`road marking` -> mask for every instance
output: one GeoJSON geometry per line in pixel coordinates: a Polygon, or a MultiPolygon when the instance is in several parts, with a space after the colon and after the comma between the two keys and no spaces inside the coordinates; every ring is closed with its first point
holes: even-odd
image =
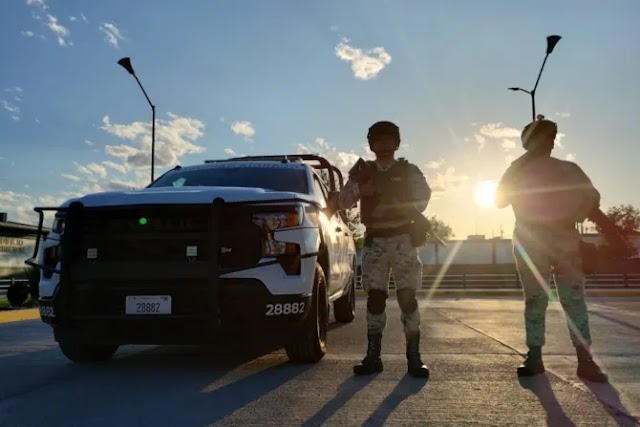
{"type": "MultiPolygon", "coordinates": [[[[607,400],[592,392],[585,384],[575,382],[567,378],[556,371],[547,367],[545,367],[546,372],[555,376],[562,381],[568,384],[576,389],[591,395],[603,405],[607,407],[615,413],[639,425],[640,425],[640,420],[616,404],[607,400]]],[[[522,357],[527,356],[520,352],[515,348],[503,341],[493,336],[454,317],[442,309],[436,308],[436,310],[446,317],[491,339],[505,347],[513,351],[522,357]]]]}
{"type": "Polygon", "coordinates": [[[6,323],[38,319],[40,318],[39,312],[37,308],[32,309],[28,309],[6,310],[0,311],[0,323],[6,323]]]}

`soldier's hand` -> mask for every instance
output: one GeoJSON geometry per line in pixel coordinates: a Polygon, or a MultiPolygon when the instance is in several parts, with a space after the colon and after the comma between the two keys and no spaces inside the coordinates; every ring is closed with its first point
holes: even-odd
{"type": "Polygon", "coordinates": [[[367,183],[359,184],[359,191],[361,196],[366,197],[371,197],[375,195],[376,194],[376,190],[373,184],[372,185],[370,181],[365,182],[367,183]]]}

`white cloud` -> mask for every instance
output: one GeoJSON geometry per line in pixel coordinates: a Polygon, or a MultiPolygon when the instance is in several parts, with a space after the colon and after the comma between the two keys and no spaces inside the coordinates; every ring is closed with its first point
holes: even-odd
{"type": "Polygon", "coordinates": [[[571,113],[569,112],[557,112],[555,115],[561,118],[569,118],[571,117],[571,113]]]}
{"type": "Polygon", "coordinates": [[[28,30],[24,31],[21,31],[21,35],[25,36],[30,38],[34,36],[36,34],[32,31],[28,30]]]}
{"type": "Polygon", "coordinates": [[[347,62],[351,62],[351,67],[355,77],[362,80],[369,80],[375,78],[392,60],[391,56],[385,51],[384,47],[377,47],[364,51],[361,49],[348,45],[349,39],[343,39],[335,48],[336,56],[342,60],[347,62]]]}
{"type": "Polygon", "coordinates": [[[233,132],[237,135],[241,135],[245,137],[249,141],[251,141],[251,137],[255,136],[255,129],[250,121],[237,121],[232,124],[231,128],[233,132]]]}
{"type": "MultiPolygon", "coordinates": [[[[520,131],[512,127],[505,126],[501,123],[488,123],[480,127],[479,131],[473,135],[478,146],[478,151],[481,151],[489,141],[494,142],[500,142],[500,147],[505,151],[509,151],[514,149],[517,147],[517,143],[512,140],[520,138],[520,131]]],[[[474,127],[478,125],[474,123],[472,124],[474,127]]]]}
{"type": "Polygon", "coordinates": [[[84,143],[90,147],[92,147],[96,144],[95,143],[89,140],[84,140],[84,143]]]}
{"type": "Polygon", "coordinates": [[[511,151],[517,148],[517,144],[515,141],[508,139],[503,139],[501,146],[504,151],[511,151]]]}
{"type": "Polygon", "coordinates": [[[98,176],[104,180],[107,176],[107,171],[105,167],[96,163],[92,163],[85,166],[91,173],[98,176]]]}
{"type": "Polygon", "coordinates": [[[568,153],[566,156],[566,160],[571,162],[575,162],[576,160],[576,155],[573,153],[568,153]]]}
{"type": "Polygon", "coordinates": [[[48,5],[46,4],[45,0],[26,0],[26,4],[29,6],[32,6],[39,7],[43,10],[47,10],[48,9],[48,5]]]}
{"type": "Polygon", "coordinates": [[[86,16],[82,13],[80,15],[82,20],[85,22],[88,22],[88,20],[86,16]]]}
{"type": "Polygon", "coordinates": [[[480,130],[480,133],[485,136],[491,138],[501,139],[506,138],[520,138],[521,132],[515,128],[503,126],[502,123],[488,123],[490,124],[483,125],[480,130]]]}
{"type": "Polygon", "coordinates": [[[128,169],[127,169],[125,165],[119,164],[109,160],[105,161],[102,161],[102,164],[111,168],[123,174],[126,174],[128,169]]]}
{"type": "Polygon", "coordinates": [[[463,174],[457,174],[454,166],[449,166],[444,173],[439,172],[434,176],[429,175],[428,178],[430,185],[435,196],[447,192],[455,191],[461,189],[469,181],[469,177],[463,174]]]}
{"type": "MultiPolygon", "coordinates": [[[[1,102],[3,108],[11,118],[11,119],[15,121],[19,121],[21,117],[21,110],[20,106],[13,102],[4,99],[0,99],[0,104],[1,102]]],[[[21,93],[22,89],[18,87],[9,88],[5,89],[6,92],[13,93],[21,93]]],[[[13,96],[16,102],[21,102],[21,98],[17,96],[13,96]]]]}
{"type": "Polygon", "coordinates": [[[225,154],[232,156],[236,156],[237,155],[233,149],[229,148],[225,148],[224,150],[225,154]]]}
{"type": "Polygon", "coordinates": [[[555,144],[559,149],[563,150],[564,148],[563,139],[567,136],[563,133],[557,133],[556,135],[555,144]]]}
{"type": "Polygon", "coordinates": [[[441,159],[437,161],[431,161],[425,165],[429,169],[438,170],[445,162],[443,159],[441,159]]]}
{"type": "MultiPolygon", "coordinates": [[[[151,161],[151,123],[135,122],[124,124],[112,123],[108,116],[104,116],[101,129],[110,135],[125,140],[123,144],[105,146],[105,152],[112,159],[86,164],[72,162],[79,175],[66,173],[62,175],[71,181],[72,188],[67,193],[79,195],[116,190],[126,190],[145,187],[149,182],[149,168],[151,161]]],[[[176,166],[183,155],[204,152],[204,147],[194,144],[204,133],[204,124],[198,120],[167,113],[168,120],[156,119],[156,167],[176,166]]],[[[93,142],[85,139],[85,144],[92,146],[93,142]]]]}
{"type": "Polygon", "coordinates": [[[72,181],[77,182],[81,181],[83,179],[75,175],[67,174],[62,174],[60,175],[72,181]]]}
{"type": "Polygon", "coordinates": [[[4,109],[10,113],[17,114],[21,113],[20,112],[20,107],[5,100],[2,100],[2,104],[4,109]]]}
{"type": "Polygon", "coordinates": [[[483,136],[479,134],[474,134],[475,139],[478,145],[478,151],[480,151],[485,147],[486,143],[486,138],[483,136]]]}
{"type": "Polygon", "coordinates": [[[332,25],[330,28],[330,30],[335,32],[339,30],[339,27],[336,25],[332,25]]]}
{"type": "Polygon", "coordinates": [[[99,30],[105,34],[105,40],[112,45],[117,48],[119,47],[119,41],[124,39],[121,34],[120,31],[114,23],[103,23],[99,25],[99,30]]]}
{"type": "MultiPolygon", "coordinates": [[[[10,191],[0,191],[0,205],[4,211],[8,213],[9,221],[13,221],[28,224],[36,225],[38,221],[38,214],[32,209],[36,206],[45,206],[50,207],[60,205],[65,199],[64,197],[44,196],[36,196],[10,191]]],[[[53,213],[47,212],[45,215],[45,224],[49,224],[53,217],[53,213]]]]}
{"type": "Polygon", "coordinates": [[[110,181],[108,185],[109,189],[116,191],[125,191],[134,189],[138,189],[143,187],[147,184],[142,184],[138,182],[130,182],[118,180],[110,181]]]}
{"type": "MultiPolygon", "coordinates": [[[[61,46],[67,46],[67,40],[70,34],[69,30],[58,22],[58,18],[50,14],[47,14],[48,20],[47,26],[57,37],[58,44],[61,46]]],[[[68,43],[71,45],[73,43],[68,43]]]]}
{"type": "Polygon", "coordinates": [[[314,142],[310,144],[298,144],[297,149],[297,154],[317,154],[326,158],[330,163],[338,168],[346,178],[348,172],[361,155],[351,152],[340,151],[336,148],[331,146],[322,138],[316,138],[314,142]]]}
{"type": "Polygon", "coordinates": [[[70,22],[74,22],[77,21],[77,17],[73,16],[69,16],[69,20],[70,22]]]}
{"type": "MultiPolygon", "coordinates": [[[[199,120],[187,117],[180,117],[172,113],[168,113],[169,120],[156,119],[156,138],[155,165],[159,167],[175,166],[183,155],[204,152],[205,148],[194,143],[204,135],[204,124],[199,120]]],[[[129,169],[149,168],[151,161],[151,122],[134,122],[127,124],[112,124],[109,117],[105,115],[101,129],[110,134],[133,143],[136,145],[106,145],[105,150],[108,155],[118,158],[123,166],[129,169]]]]}

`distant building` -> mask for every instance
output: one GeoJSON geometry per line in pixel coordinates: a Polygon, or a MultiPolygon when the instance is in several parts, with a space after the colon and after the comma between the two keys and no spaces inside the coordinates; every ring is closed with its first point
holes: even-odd
{"type": "MultiPolygon", "coordinates": [[[[511,272],[515,271],[515,266],[512,240],[495,237],[487,240],[484,235],[470,235],[467,239],[449,240],[446,247],[430,242],[419,248],[419,255],[426,272],[440,271],[445,265],[447,271],[452,274],[468,272],[481,273],[511,272]]],[[[640,272],[640,255],[620,263],[608,264],[604,261],[600,261],[602,269],[615,271],[621,269],[640,272]]],[[[586,242],[600,244],[604,242],[603,237],[598,234],[582,234],[582,239],[586,242]]],[[[640,233],[632,238],[640,254],[640,233]]],[[[357,262],[359,266],[361,259],[359,253],[357,262]]]]}
{"type": "MultiPolygon", "coordinates": [[[[31,267],[27,266],[24,261],[32,257],[34,251],[38,228],[37,226],[11,221],[9,221],[7,213],[0,212],[0,279],[15,277],[23,277],[31,267]]],[[[44,233],[46,234],[49,230],[45,228],[44,233]]]]}

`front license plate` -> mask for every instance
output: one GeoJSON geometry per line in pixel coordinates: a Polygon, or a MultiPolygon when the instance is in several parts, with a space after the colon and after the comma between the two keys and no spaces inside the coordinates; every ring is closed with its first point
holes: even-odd
{"type": "Polygon", "coordinates": [[[171,296],[167,295],[161,295],[159,296],[127,296],[126,298],[125,313],[129,315],[162,315],[171,314],[171,296]]]}

